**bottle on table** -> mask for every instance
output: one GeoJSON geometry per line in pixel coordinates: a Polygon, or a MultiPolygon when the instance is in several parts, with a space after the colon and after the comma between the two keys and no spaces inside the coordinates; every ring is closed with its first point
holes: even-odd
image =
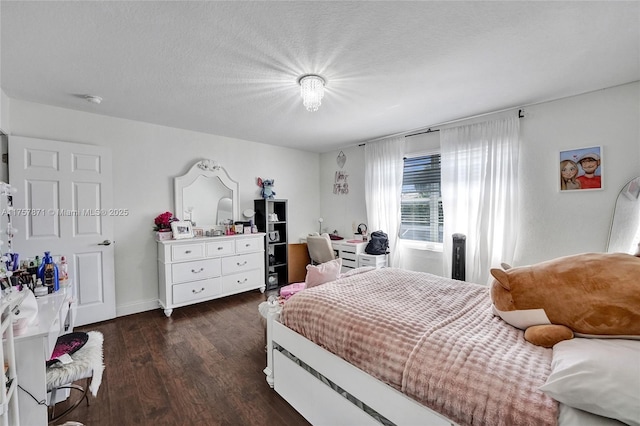
{"type": "Polygon", "coordinates": [[[46,251],[42,262],[38,269],[38,276],[42,281],[44,285],[48,288],[48,292],[52,293],[59,290],[59,273],[57,265],[54,263],[53,259],[48,251],[46,251]]]}

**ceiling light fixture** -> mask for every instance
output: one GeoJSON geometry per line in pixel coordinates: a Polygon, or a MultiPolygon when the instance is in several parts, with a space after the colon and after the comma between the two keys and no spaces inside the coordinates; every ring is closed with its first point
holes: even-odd
{"type": "Polygon", "coordinates": [[[103,99],[99,96],[89,95],[84,95],[84,99],[90,103],[99,104],[101,103],[103,99]]]}
{"type": "Polygon", "coordinates": [[[313,112],[317,111],[321,104],[322,99],[324,95],[324,88],[326,83],[324,79],[318,75],[308,74],[300,77],[298,81],[301,87],[301,95],[303,100],[303,104],[308,111],[313,112]]]}

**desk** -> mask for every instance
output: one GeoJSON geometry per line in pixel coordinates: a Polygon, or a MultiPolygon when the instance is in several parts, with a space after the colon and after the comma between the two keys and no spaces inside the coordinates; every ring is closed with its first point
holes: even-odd
{"type": "Polygon", "coordinates": [[[341,272],[344,273],[349,271],[358,267],[358,254],[363,253],[368,242],[359,241],[357,242],[350,242],[346,240],[332,240],[331,244],[336,253],[337,257],[342,258],[342,265],[341,272]]]}
{"type": "Polygon", "coordinates": [[[289,244],[288,251],[289,255],[288,268],[288,284],[292,283],[305,281],[306,275],[306,266],[311,263],[306,242],[297,244],[289,244]]]}
{"type": "MultiPolygon", "coordinates": [[[[59,335],[72,331],[75,314],[75,306],[72,285],[68,284],[55,293],[37,298],[38,306],[38,314],[36,318],[23,334],[14,337],[17,377],[20,387],[28,391],[39,401],[47,401],[46,370],[45,362],[50,358],[59,335]]],[[[19,413],[21,424],[33,426],[48,425],[47,409],[46,405],[40,405],[22,389],[18,389],[19,413]]]]}

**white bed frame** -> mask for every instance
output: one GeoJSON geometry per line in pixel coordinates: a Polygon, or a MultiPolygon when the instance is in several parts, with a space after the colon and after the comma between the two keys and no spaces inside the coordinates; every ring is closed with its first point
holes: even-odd
{"type": "Polygon", "coordinates": [[[436,412],[420,404],[388,385],[378,380],[288,328],[279,322],[279,314],[280,308],[277,302],[270,302],[267,318],[267,366],[264,370],[268,384],[313,425],[356,425],[380,424],[374,418],[280,352],[276,346],[280,346],[359,400],[373,409],[396,425],[410,425],[449,426],[456,424],[436,412]]]}

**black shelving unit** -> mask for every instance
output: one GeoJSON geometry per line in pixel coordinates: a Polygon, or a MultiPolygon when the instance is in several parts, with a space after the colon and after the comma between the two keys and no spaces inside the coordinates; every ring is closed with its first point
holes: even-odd
{"type": "Polygon", "coordinates": [[[281,199],[254,199],[255,223],[259,232],[265,232],[265,267],[267,290],[274,289],[288,284],[288,230],[287,221],[288,217],[287,200],[281,199]]]}

